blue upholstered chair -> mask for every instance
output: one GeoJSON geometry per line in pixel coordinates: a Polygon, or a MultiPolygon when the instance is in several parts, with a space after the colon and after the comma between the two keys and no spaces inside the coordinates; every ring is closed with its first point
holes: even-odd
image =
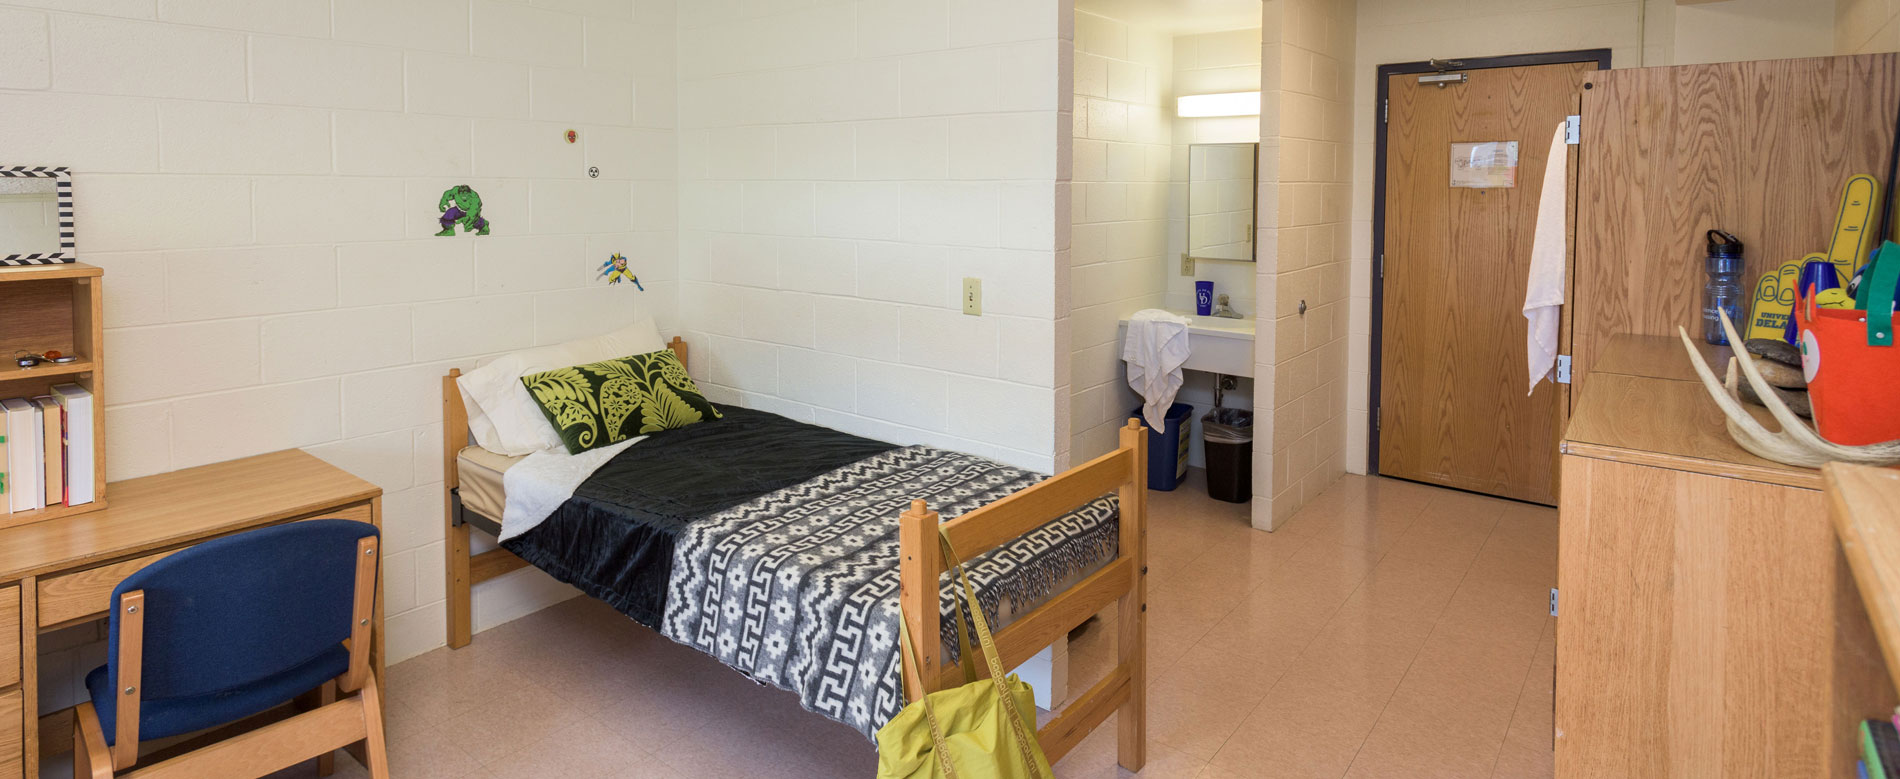
{"type": "Polygon", "coordinates": [[[80,704],[75,721],[75,779],[106,779],[137,764],[140,742],[199,732],[250,718],[305,695],[317,699],[316,708],[154,764],[131,775],[252,779],[360,742],[372,777],[387,777],[379,688],[369,669],[369,641],[379,557],[377,527],[354,520],[324,519],[289,523],[242,533],[184,549],[128,577],[112,591],[107,663],[85,678],[91,701],[80,704]]]}

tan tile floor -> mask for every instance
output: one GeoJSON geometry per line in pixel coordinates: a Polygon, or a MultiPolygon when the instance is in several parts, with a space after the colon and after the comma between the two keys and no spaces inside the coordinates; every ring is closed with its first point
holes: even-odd
{"type": "MultiPolygon", "coordinates": [[[[1151,498],[1150,757],[1143,777],[1234,779],[1257,777],[1549,777],[1555,634],[1545,601],[1555,576],[1555,510],[1383,479],[1347,476],[1274,534],[1252,531],[1244,507],[1208,500],[1198,480],[1151,498]]],[[[438,650],[389,669],[390,753],[398,779],[537,777],[872,777],[876,760],[870,744],[853,731],[800,709],[791,695],[752,684],[714,661],[639,627],[594,600],[580,598],[479,635],[467,650],[438,650]]],[[[1072,645],[1073,687],[1081,690],[1111,664],[1112,613],[1085,628],[1072,645]]],[[[1113,728],[1106,726],[1056,767],[1061,777],[1116,777],[1113,728]]],[[[361,769],[342,758],[338,776],[361,777],[361,769]]],[[[310,777],[307,766],[283,775],[310,777]]]]}

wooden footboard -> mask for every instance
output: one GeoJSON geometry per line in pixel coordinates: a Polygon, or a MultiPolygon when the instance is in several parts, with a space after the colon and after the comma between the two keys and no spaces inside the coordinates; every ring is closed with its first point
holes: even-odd
{"type": "MultiPolygon", "coordinates": [[[[1053,520],[1108,492],[1118,492],[1120,543],[1115,561],[995,633],[995,645],[1005,667],[1013,668],[1111,604],[1117,604],[1117,666],[1037,733],[1049,760],[1058,761],[1111,714],[1118,712],[1119,765],[1138,772],[1145,762],[1145,539],[1146,431],[1135,418],[1120,430],[1120,445],[1115,451],[941,525],[957,554],[969,560],[1053,520]]],[[[940,636],[939,582],[945,566],[938,546],[939,516],[918,499],[900,520],[902,602],[911,635],[922,637],[940,636]]],[[[905,687],[911,700],[961,682],[959,668],[944,661],[940,641],[922,640],[920,668],[905,667],[905,687]]]]}

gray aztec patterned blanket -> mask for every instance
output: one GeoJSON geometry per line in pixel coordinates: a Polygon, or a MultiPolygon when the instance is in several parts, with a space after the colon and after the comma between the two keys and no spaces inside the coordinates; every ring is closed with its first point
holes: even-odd
{"type": "MultiPolygon", "coordinates": [[[[904,706],[898,642],[899,539],[898,516],[920,497],[946,521],[1041,481],[1044,476],[969,455],[914,445],[886,452],[838,469],[810,481],[766,495],[687,526],[677,540],[662,629],[665,636],[708,653],[752,679],[799,694],[803,707],[851,726],[870,737],[904,706]]],[[[987,615],[993,619],[1002,604],[1021,610],[1042,602],[1062,582],[1103,565],[1114,556],[1118,539],[1118,500],[1111,493],[967,563],[966,567],[987,615]]],[[[942,590],[945,642],[955,647],[953,590],[946,575],[942,590]]]]}

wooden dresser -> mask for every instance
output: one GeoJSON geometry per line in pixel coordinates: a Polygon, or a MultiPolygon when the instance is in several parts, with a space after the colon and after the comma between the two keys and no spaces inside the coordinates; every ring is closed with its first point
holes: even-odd
{"type": "MultiPolygon", "coordinates": [[[[38,711],[38,633],[104,617],[113,586],[130,574],[170,554],[197,543],[244,530],[301,519],[339,517],[380,524],[380,489],[302,451],[290,450],[112,484],[112,505],[97,511],[0,529],[0,779],[35,779],[41,752],[57,753],[70,746],[70,711],[45,715],[38,711]]],[[[382,611],[379,581],[371,660],[380,678],[382,669],[382,611]]]]}
{"type": "MultiPolygon", "coordinates": [[[[1696,379],[1677,338],[1626,335],[1612,338],[1580,388],[1562,450],[1555,762],[1558,777],[1854,777],[1858,748],[1853,727],[1862,718],[1891,715],[1896,697],[1824,505],[1821,472],[1774,463],[1743,452],[1727,435],[1722,414],[1696,379]]],[[[1727,351],[1703,347],[1719,372],[1727,351]]]]}

